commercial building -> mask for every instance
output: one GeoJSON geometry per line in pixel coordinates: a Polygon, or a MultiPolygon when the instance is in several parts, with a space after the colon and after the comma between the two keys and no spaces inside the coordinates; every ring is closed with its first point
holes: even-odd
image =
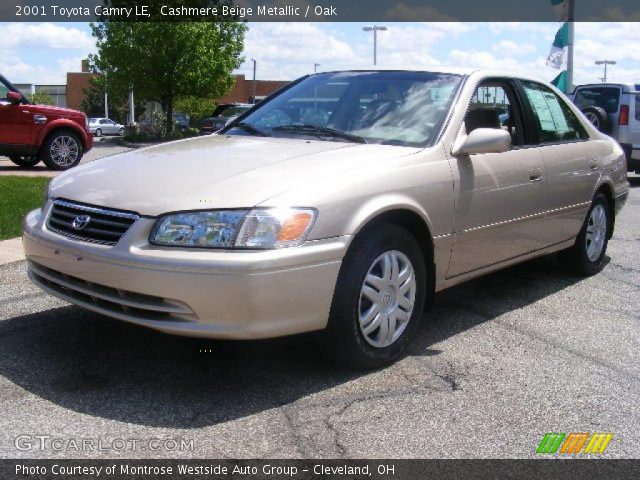
{"type": "MultiPolygon", "coordinates": [[[[81,72],[67,72],[66,98],[67,106],[74,109],[79,109],[82,102],[86,96],[85,91],[89,90],[91,78],[96,74],[89,72],[88,60],[83,60],[81,72]]],[[[250,98],[253,94],[253,80],[246,79],[244,74],[235,75],[236,81],[231,91],[226,95],[215,100],[215,103],[244,103],[249,102],[250,98]]],[[[256,80],[256,97],[263,97],[269,95],[289,83],[288,81],[256,80]]]]}

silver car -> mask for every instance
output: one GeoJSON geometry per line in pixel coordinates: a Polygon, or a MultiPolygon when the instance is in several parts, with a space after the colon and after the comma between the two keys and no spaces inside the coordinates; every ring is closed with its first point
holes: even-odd
{"type": "Polygon", "coordinates": [[[628,171],[640,172],[640,85],[626,84],[601,83],[577,86],[571,98],[576,105],[580,108],[587,118],[595,127],[618,141],[626,154],[628,171]]]}
{"type": "Polygon", "coordinates": [[[110,119],[106,118],[89,118],[89,129],[92,134],[97,137],[100,137],[104,135],[124,135],[124,125],[118,123],[110,119]]]}
{"type": "Polygon", "coordinates": [[[340,360],[360,368],[374,368],[400,358],[415,333],[434,292],[528,259],[556,252],[565,268],[580,275],[593,275],[603,268],[607,243],[629,191],[623,151],[615,141],[596,130],[556,88],[536,80],[498,72],[463,69],[372,69],[320,73],[298,80],[216,134],[146,148],[92,162],[62,174],[51,181],[43,208],[28,213],[24,223],[24,243],[31,279],[43,289],[74,304],[111,317],[172,334],[227,339],[255,339],[323,330],[325,348],[340,360]]]}

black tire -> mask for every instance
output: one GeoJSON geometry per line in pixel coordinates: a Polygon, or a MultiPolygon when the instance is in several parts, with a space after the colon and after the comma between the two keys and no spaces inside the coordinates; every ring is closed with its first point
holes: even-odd
{"type": "Polygon", "coordinates": [[[79,138],[75,133],[68,130],[59,130],[49,135],[43,145],[41,152],[42,160],[48,168],[55,170],[66,170],[75,166],[79,163],[83,155],[83,145],[79,138]],[[75,157],[71,157],[63,162],[56,156],[55,149],[56,144],[61,141],[66,142],[74,148],[77,153],[75,157]]]}
{"type": "Polygon", "coordinates": [[[609,118],[607,112],[603,108],[595,106],[590,106],[582,109],[582,111],[590,122],[600,131],[607,134],[610,130],[610,126],[609,118]]]}
{"type": "Polygon", "coordinates": [[[331,356],[340,363],[359,369],[369,369],[376,368],[392,363],[402,356],[420,323],[424,308],[427,291],[434,287],[427,284],[432,276],[427,274],[423,252],[414,236],[404,228],[391,224],[378,224],[358,235],[342,263],[332,303],[328,325],[324,335],[325,346],[331,356]],[[400,252],[409,260],[413,268],[416,285],[414,305],[404,330],[390,345],[383,347],[375,347],[366,339],[360,326],[361,292],[365,277],[376,260],[382,255],[391,251],[400,252]]]}
{"type": "Polygon", "coordinates": [[[123,136],[124,134],[124,129],[123,127],[119,129],[119,133],[118,134],[119,136],[123,136]]]}
{"type": "Polygon", "coordinates": [[[36,156],[11,156],[10,159],[13,163],[21,167],[26,168],[30,168],[38,164],[41,160],[36,156]]]}
{"type": "Polygon", "coordinates": [[[601,271],[604,266],[604,259],[610,234],[613,219],[609,201],[604,194],[598,193],[595,197],[589,210],[581,230],[577,237],[574,245],[570,248],[559,252],[559,259],[561,264],[568,273],[583,276],[591,276],[601,271]],[[592,214],[597,208],[604,212],[606,229],[601,250],[595,258],[589,258],[588,249],[590,242],[587,237],[588,233],[588,229],[592,228],[594,220],[592,214]]]}
{"type": "Polygon", "coordinates": [[[102,135],[102,131],[99,127],[98,130],[97,128],[94,134],[95,137],[101,137],[102,135]]]}

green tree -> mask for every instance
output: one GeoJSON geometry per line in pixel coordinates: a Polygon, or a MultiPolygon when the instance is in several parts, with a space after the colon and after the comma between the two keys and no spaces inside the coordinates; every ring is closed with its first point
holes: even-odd
{"type": "Polygon", "coordinates": [[[44,91],[37,91],[39,92],[31,93],[27,94],[26,96],[29,101],[34,104],[49,105],[54,105],[55,103],[53,97],[48,93],[44,91]]]}
{"type": "Polygon", "coordinates": [[[195,122],[200,119],[210,116],[215,108],[215,103],[213,98],[204,98],[197,96],[183,96],[177,98],[175,102],[175,110],[187,113],[190,117],[192,122],[195,122]]]}
{"type": "MultiPolygon", "coordinates": [[[[167,133],[172,130],[175,98],[195,95],[207,98],[222,96],[230,90],[234,81],[232,73],[242,62],[241,56],[246,27],[244,23],[227,19],[215,19],[197,22],[118,22],[103,18],[101,22],[90,25],[97,40],[98,55],[91,57],[93,67],[108,77],[109,93],[125,94],[132,88],[135,94],[147,100],[155,100],[161,103],[166,114],[167,133]]],[[[226,3],[207,0],[206,5],[226,3]]],[[[110,2],[115,6],[117,2],[110,2]]]]}
{"type": "MultiPolygon", "coordinates": [[[[97,75],[90,80],[90,85],[88,89],[84,89],[85,97],[80,105],[80,109],[86,113],[89,117],[103,117],[105,112],[104,105],[105,87],[104,76],[97,75]]],[[[128,106],[128,101],[127,96],[121,93],[108,91],[108,103],[109,117],[123,124],[127,122],[128,106]]],[[[135,103],[135,108],[136,112],[141,112],[144,106],[144,102],[136,96],[135,103]]]]}

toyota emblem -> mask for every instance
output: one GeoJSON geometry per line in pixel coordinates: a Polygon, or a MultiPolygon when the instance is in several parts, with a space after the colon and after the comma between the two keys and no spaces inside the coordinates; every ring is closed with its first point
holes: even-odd
{"type": "Polygon", "coordinates": [[[76,230],[83,230],[89,223],[91,219],[91,217],[87,215],[81,215],[76,217],[75,217],[73,221],[72,222],[72,227],[76,230]]]}

